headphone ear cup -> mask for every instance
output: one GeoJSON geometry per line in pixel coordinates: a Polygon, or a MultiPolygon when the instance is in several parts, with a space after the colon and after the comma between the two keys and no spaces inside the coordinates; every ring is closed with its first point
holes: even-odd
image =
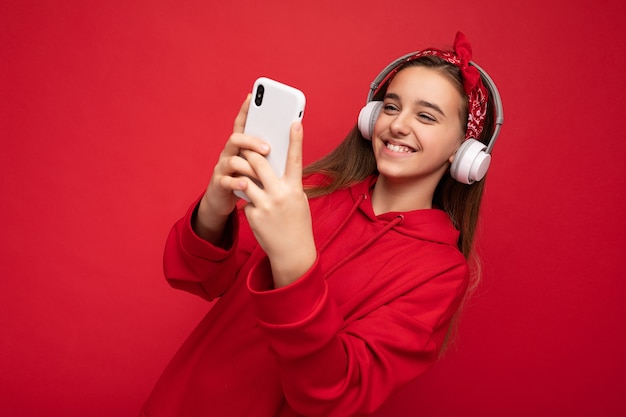
{"type": "Polygon", "coordinates": [[[367,105],[362,108],[359,114],[358,121],[358,127],[363,137],[368,140],[372,140],[371,139],[373,132],[374,125],[382,109],[383,105],[383,101],[369,101],[367,105]]]}
{"type": "Polygon", "coordinates": [[[471,138],[464,141],[459,148],[456,153],[450,168],[451,176],[456,180],[465,184],[472,184],[473,182],[482,180],[488,170],[491,160],[491,155],[485,152],[487,146],[474,139],[471,138]]]}

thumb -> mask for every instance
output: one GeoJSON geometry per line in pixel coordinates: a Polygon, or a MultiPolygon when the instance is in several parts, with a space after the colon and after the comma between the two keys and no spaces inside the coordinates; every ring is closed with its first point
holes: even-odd
{"type": "Polygon", "coordinates": [[[297,181],[299,184],[302,180],[302,164],[303,127],[301,121],[296,121],[291,125],[290,134],[290,140],[288,149],[286,166],[285,171],[285,176],[291,181],[297,181]]]}

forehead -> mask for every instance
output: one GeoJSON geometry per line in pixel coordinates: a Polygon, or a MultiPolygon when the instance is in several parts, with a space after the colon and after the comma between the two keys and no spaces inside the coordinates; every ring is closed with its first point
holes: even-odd
{"type": "Polygon", "coordinates": [[[409,66],[399,71],[391,81],[387,89],[387,93],[393,93],[407,100],[424,100],[435,102],[441,106],[448,105],[457,107],[462,104],[462,96],[457,87],[448,77],[436,69],[422,66],[409,66]]]}

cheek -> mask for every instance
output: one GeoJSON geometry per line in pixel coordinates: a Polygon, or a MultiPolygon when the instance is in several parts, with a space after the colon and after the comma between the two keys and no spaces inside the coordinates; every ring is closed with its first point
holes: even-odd
{"type": "Polygon", "coordinates": [[[385,124],[384,121],[384,117],[383,115],[379,115],[374,124],[373,127],[372,137],[375,137],[379,135],[384,129],[385,124]]]}
{"type": "Polygon", "coordinates": [[[459,136],[458,129],[451,129],[442,135],[438,137],[438,142],[440,146],[440,151],[442,158],[452,158],[460,146],[463,142],[463,137],[459,136]]]}

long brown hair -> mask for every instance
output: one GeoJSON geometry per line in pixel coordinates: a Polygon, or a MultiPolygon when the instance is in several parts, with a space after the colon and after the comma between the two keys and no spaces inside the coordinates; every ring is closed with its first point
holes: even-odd
{"type": "MultiPolygon", "coordinates": [[[[319,160],[307,166],[304,170],[304,175],[319,173],[327,175],[331,180],[325,184],[305,189],[309,198],[325,195],[363,180],[369,176],[377,174],[376,162],[370,141],[363,138],[356,125],[337,147],[319,160]]],[[[449,216],[454,225],[461,233],[457,245],[465,257],[475,267],[479,267],[473,251],[474,238],[477,225],[481,200],[485,184],[485,179],[470,185],[460,183],[451,177],[448,169],[438,184],[433,195],[433,206],[444,210],[449,216]]],[[[468,115],[468,99],[463,87],[463,80],[460,70],[455,66],[436,56],[424,56],[407,63],[406,66],[425,66],[436,70],[448,78],[456,87],[464,99],[460,111],[465,125],[468,115]]],[[[494,119],[493,110],[488,110],[485,126],[478,140],[486,144],[490,139],[494,129],[494,119]]],[[[383,98],[389,84],[389,80],[375,95],[374,100],[383,98]]],[[[487,109],[493,109],[493,99],[489,93],[487,109]]],[[[474,287],[478,279],[477,274],[471,274],[476,277],[470,281],[470,287],[474,287]]]]}

